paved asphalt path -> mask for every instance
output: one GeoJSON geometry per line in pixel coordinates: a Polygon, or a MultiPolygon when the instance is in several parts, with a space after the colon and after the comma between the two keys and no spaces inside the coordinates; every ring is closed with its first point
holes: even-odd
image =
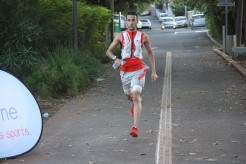
{"type": "MultiPolygon", "coordinates": [[[[29,164],[61,164],[65,163],[78,164],[152,164],[156,163],[165,164],[204,164],[208,163],[229,164],[246,164],[246,79],[242,76],[223,59],[212,51],[215,45],[211,42],[204,29],[191,30],[183,29],[161,31],[157,18],[150,18],[152,23],[152,30],[147,32],[152,42],[152,46],[156,57],[157,72],[159,77],[156,83],[150,83],[150,70],[147,69],[146,86],[143,92],[143,111],[140,124],[138,138],[132,138],[129,134],[134,120],[129,115],[129,109],[131,105],[124,97],[117,70],[113,70],[110,65],[106,66],[107,70],[101,77],[105,79],[97,83],[97,86],[69,102],[44,124],[43,135],[40,142],[36,148],[30,152],[17,158],[7,160],[1,163],[8,164],[24,163],[29,164]]],[[[148,58],[144,49],[145,62],[149,65],[148,58]]]]}

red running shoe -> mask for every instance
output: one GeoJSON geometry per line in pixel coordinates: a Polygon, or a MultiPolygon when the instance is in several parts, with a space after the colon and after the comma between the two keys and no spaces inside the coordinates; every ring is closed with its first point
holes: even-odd
{"type": "Polygon", "coordinates": [[[134,115],[134,105],[133,103],[130,109],[130,116],[133,117],[134,115]]]}
{"type": "Polygon", "coordinates": [[[131,136],[134,137],[138,137],[138,129],[135,127],[133,127],[130,133],[131,136]]]}

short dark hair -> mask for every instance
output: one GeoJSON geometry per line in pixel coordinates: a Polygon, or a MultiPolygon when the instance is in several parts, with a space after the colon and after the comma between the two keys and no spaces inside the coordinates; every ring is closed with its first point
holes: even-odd
{"type": "Polygon", "coordinates": [[[137,18],[138,20],[138,16],[136,12],[134,11],[130,11],[126,14],[126,18],[128,15],[135,15],[137,18]]]}

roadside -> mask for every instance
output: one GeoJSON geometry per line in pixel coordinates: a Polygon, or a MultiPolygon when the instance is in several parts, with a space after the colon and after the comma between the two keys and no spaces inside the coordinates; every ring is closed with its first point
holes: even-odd
{"type": "Polygon", "coordinates": [[[221,50],[222,45],[216,41],[216,40],[212,38],[208,32],[207,33],[208,37],[220,48],[214,48],[213,51],[215,51],[217,54],[222,56],[226,61],[229,65],[231,65],[239,71],[242,75],[246,77],[246,60],[241,61],[237,60],[233,60],[231,56],[223,52],[223,50],[221,50]]]}
{"type": "MultiPolygon", "coordinates": [[[[102,64],[101,67],[100,71],[100,75],[96,80],[95,78],[95,82],[89,86],[88,87],[85,91],[80,93],[80,94],[75,97],[64,97],[58,98],[40,99],[38,96],[36,99],[39,105],[43,120],[43,128],[46,126],[50,126],[46,124],[55,114],[65,106],[75,100],[82,98],[87,95],[91,95],[89,94],[93,92],[95,93],[99,91],[99,92],[103,92],[104,88],[107,87],[114,75],[113,69],[111,69],[111,64],[102,64]],[[44,113],[48,113],[48,117],[44,117],[43,115],[44,113]]],[[[0,159],[0,163],[2,163],[6,161],[4,159],[0,159]]],[[[21,156],[19,162],[23,162],[21,158],[21,156]]],[[[73,112],[73,109],[71,109],[71,112],[73,112]]],[[[43,134],[41,135],[44,135],[44,131],[43,134]]]]}
{"type": "Polygon", "coordinates": [[[216,53],[220,55],[227,61],[229,65],[231,65],[239,71],[242,75],[246,77],[246,68],[245,61],[236,61],[234,60],[228,55],[218,49],[213,49],[216,53]]]}
{"type": "Polygon", "coordinates": [[[238,64],[245,68],[246,68],[246,60],[242,61],[237,61],[238,64]]]}
{"type": "MultiPolygon", "coordinates": [[[[43,99],[37,100],[39,104],[40,108],[43,118],[43,124],[45,124],[48,120],[50,118],[67,103],[77,97],[64,97],[62,98],[55,98],[43,99]],[[43,115],[44,113],[48,113],[48,117],[44,117],[43,115]]],[[[99,87],[103,87],[105,84],[106,79],[112,79],[112,70],[108,68],[112,67],[111,66],[111,64],[103,64],[101,65],[100,74],[101,76],[94,80],[96,81],[88,87],[84,92],[82,92],[78,95],[76,96],[79,97],[89,92],[90,92],[91,89],[99,87]]]]}
{"type": "MultiPolygon", "coordinates": [[[[99,100],[99,97],[104,97],[102,96],[104,93],[106,88],[108,88],[110,83],[112,83],[113,77],[117,72],[112,69],[110,64],[102,64],[100,71],[100,75],[91,86],[89,86],[86,90],[75,97],[54,98],[45,100],[37,100],[39,104],[42,115],[43,121],[43,133],[40,141],[35,149],[39,151],[42,146],[46,147],[47,141],[52,133],[52,131],[57,131],[57,127],[63,122],[70,122],[78,116],[82,116],[86,115],[86,111],[89,113],[94,112],[98,114],[102,112],[101,110],[102,102],[91,102],[90,100],[96,99],[99,100]],[[44,113],[48,113],[48,117],[43,116],[44,113]],[[58,115],[58,118],[54,119],[53,115],[58,115]],[[82,107],[81,111],[77,111],[78,105],[80,110],[82,107]],[[51,127],[51,132],[47,129],[51,127]],[[53,126],[56,129],[52,129],[53,126]]],[[[29,156],[31,154],[29,153],[25,154],[12,160],[8,160],[0,159],[0,163],[22,162],[26,163],[25,156],[29,156]]],[[[52,155],[53,150],[45,153],[46,157],[43,159],[43,156],[41,156],[41,160],[44,160],[46,160],[47,156],[52,155]]],[[[54,146],[51,147],[56,147],[60,149],[63,144],[61,143],[57,145],[54,143],[50,143],[54,146]]],[[[89,118],[95,117],[95,115],[88,117],[89,118]]],[[[35,159],[35,152],[34,155],[32,154],[35,159]]],[[[77,120],[83,120],[82,118],[77,120]]],[[[64,126],[60,128],[65,128],[64,126]]],[[[96,120],[93,122],[97,122],[96,120]]],[[[48,162],[43,162],[46,163],[48,162]]]]}

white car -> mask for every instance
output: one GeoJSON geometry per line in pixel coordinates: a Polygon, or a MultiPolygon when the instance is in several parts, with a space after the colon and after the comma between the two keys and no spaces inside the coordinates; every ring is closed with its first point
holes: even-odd
{"type": "Polygon", "coordinates": [[[165,17],[168,17],[168,14],[166,13],[160,13],[159,16],[159,22],[161,23],[165,17]]]}
{"type": "Polygon", "coordinates": [[[145,16],[150,15],[150,11],[146,10],[141,13],[140,14],[141,16],[145,16]]]}
{"type": "Polygon", "coordinates": [[[143,24],[142,23],[139,19],[137,26],[138,29],[142,29],[143,24]]]}
{"type": "Polygon", "coordinates": [[[161,24],[161,28],[162,30],[165,29],[171,28],[172,29],[176,29],[176,23],[174,18],[172,17],[165,17],[162,22],[161,24]]]}
{"type": "Polygon", "coordinates": [[[187,27],[188,26],[188,22],[186,17],[184,16],[177,16],[176,18],[175,16],[176,25],[177,29],[179,27],[187,27]]]}
{"type": "Polygon", "coordinates": [[[151,30],[151,21],[150,23],[149,19],[140,19],[140,22],[142,22],[142,29],[148,28],[147,29],[151,30]]]}
{"type": "Polygon", "coordinates": [[[156,9],[156,15],[159,19],[159,16],[162,11],[160,9],[156,9]]]}

